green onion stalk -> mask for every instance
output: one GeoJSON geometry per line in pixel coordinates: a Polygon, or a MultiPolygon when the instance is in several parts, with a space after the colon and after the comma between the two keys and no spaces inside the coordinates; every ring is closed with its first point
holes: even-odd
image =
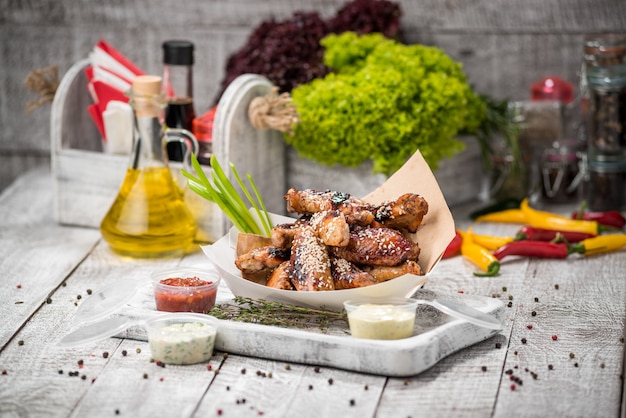
{"type": "Polygon", "coordinates": [[[228,165],[248,203],[244,201],[220,165],[215,155],[211,156],[210,162],[212,170],[211,179],[208,178],[198,161],[196,156],[192,154],[191,159],[195,175],[185,170],[181,171],[188,180],[188,185],[190,189],[202,197],[218,205],[225,215],[240,232],[254,234],[269,237],[272,229],[272,223],[260,194],[250,174],[246,176],[252,190],[252,194],[247,187],[233,164],[228,165]],[[250,205],[254,210],[258,218],[256,220],[249,209],[250,205]]]}

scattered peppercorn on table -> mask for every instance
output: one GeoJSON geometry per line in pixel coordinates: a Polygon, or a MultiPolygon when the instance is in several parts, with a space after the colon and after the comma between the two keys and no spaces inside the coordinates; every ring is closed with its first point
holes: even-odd
{"type": "MultiPolygon", "coordinates": [[[[476,277],[477,267],[462,255],[442,260],[428,279],[422,292],[493,297],[505,303],[504,328],[494,336],[442,358],[434,366],[412,377],[388,377],[313,365],[314,361],[284,362],[215,351],[209,361],[191,365],[167,365],[151,360],[149,342],[127,338],[105,338],[73,348],[58,347],[57,342],[74,328],[72,316],[88,297],[97,296],[96,290],[119,279],[149,277],[153,270],[208,262],[200,251],[178,259],[142,260],[121,258],[111,253],[98,230],[57,225],[50,212],[53,195],[51,174],[44,169],[27,173],[0,195],[0,311],[3,322],[0,333],[0,416],[179,417],[195,416],[366,417],[484,417],[537,416],[624,417],[624,320],[626,316],[626,248],[598,254],[572,254],[565,258],[550,259],[510,256],[500,259],[497,275],[476,277]]],[[[476,206],[453,209],[457,228],[477,236],[514,237],[521,225],[487,222],[474,223],[468,215],[476,206]]]]}

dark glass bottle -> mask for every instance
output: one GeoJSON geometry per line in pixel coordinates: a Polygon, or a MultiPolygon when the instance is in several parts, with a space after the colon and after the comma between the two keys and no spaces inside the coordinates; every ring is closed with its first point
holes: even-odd
{"type": "MultiPolygon", "coordinates": [[[[170,40],[163,43],[163,90],[165,94],[167,105],[165,112],[165,123],[167,127],[185,129],[192,132],[192,125],[195,115],[193,96],[193,75],[194,53],[194,44],[188,41],[180,40],[170,40]]],[[[183,161],[183,154],[180,144],[170,143],[167,148],[169,159],[173,161],[183,161]]]]}

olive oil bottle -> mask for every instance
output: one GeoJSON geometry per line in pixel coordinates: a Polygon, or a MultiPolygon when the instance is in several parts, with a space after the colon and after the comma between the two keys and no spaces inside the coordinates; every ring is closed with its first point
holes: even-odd
{"type": "Polygon", "coordinates": [[[103,237],[113,251],[121,255],[144,258],[152,258],[181,255],[192,245],[196,230],[195,220],[185,204],[182,191],[172,176],[167,161],[165,147],[167,143],[173,141],[184,142],[192,149],[197,150],[197,143],[191,134],[177,130],[168,130],[163,123],[164,97],[161,91],[161,76],[137,76],[133,82],[131,96],[135,119],[135,131],[130,164],[116,198],[101,224],[100,229],[103,237]]]}

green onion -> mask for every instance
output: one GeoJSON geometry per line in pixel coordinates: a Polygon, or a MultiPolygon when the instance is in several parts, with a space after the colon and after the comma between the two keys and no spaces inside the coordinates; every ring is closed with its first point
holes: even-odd
{"type": "Polygon", "coordinates": [[[192,154],[191,159],[196,176],[183,169],[182,174],[188,179],[189,188],[202,197],[217,204],[227,217],[240,232],[270,236],[272,224],[260,194],[250,174],[246,176],[252,188],[256,201],[241,179],[234,165],[230,162],[230,168],[238,184],[249,203],[255,210],[259,220],[260,225],[251,213],[248,206],[241,197],[225,173],[214,155],[210,159],[212,172],[210,181],[197,160],[196,156],[192,154]]]}

